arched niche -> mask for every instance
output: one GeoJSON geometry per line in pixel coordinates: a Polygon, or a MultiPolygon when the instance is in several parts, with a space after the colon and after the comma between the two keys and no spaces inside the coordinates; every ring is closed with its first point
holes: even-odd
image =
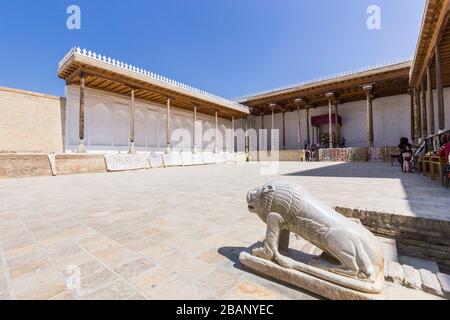
{"type": "Polygon", "coordinates": [[[204,150],[213,150],[214,148],[214,131],[215,131],[211,124],[207,121],[204,121],[203,124],[203,130],[202,145],[204,150]]]}
{"type": "Polygon", "coordinates": [[[147,146],[155,148],[158,147],[158,119],[155,112],[148,112],[147,115],[146,122],[147,146]]]}
{"type": "Polygon", "coordinates": [[[113,116],[114,126],[114,146],[128,146],[129,144],[129,119],[128,115],[125,111],[121,110],[116,110],[118,111],[115,111],[113,116]]]}
{"type": "Polygon", "coordinates": [[[112,130],[112,120],[111,111],[104,104],[100,103],[95,105],[92,109],[90,113],[90,123],[89,127],[90,137],[90,144],[94,146],[111,146],[113,137],[112,130]]]}
{"type": "Polygon", "coordinates": [[[139,110],[135,110],[135,145],[139,147],[145,147],[146,145],[146,126],[145,122],[146,122],[145,116],[143,111],[139,110]]]}

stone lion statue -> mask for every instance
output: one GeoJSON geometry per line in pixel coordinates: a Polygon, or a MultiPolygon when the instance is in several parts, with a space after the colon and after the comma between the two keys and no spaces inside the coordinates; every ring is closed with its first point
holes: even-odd
{"type": "Polygon", "coordinates": [[[383,249],[375,236],[360,224],[345,217],[315,199],[300,186],[284,182],[275,181],[249,192],[247,196],[248,208],[250,212],[255,213],[267,224],[267,231],[263,246],[254,250],[252,255],[269,260],[273,260],[283,267],[294,269],[345,287],[368,293],[379,293],[383,290],[384,280],[384,256],[383,249]],[[321,259],[317,259],[313,264],[294,260],[279,253],[279,249],[287,249],[290,231],[308,241],[323,251],[321,259]]]}

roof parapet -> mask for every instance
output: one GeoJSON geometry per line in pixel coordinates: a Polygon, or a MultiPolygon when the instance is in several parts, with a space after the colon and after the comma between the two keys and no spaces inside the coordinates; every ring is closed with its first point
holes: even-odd
{"type": "Polygon", "coordinates": [[[68,51],[58,65],[58,71],[69,61],[71,57],[77,54],[86,57],[103,62],[108,64],[137,74],[141,76],[145,76],[157,81],[174,86],[205,97],[216,101],[220,103],[231,104],[238,108],[243,108],[248,109],[247,107],[235,101],[229,100],[185,84],[135,66],[115,59],[110,58],[87,49],[82,49],[79,47],[74,47],[68,51]]]}
{"type": "Polygon", "coordinates": [[[398,65],[409,62],[412,63],[412,57],[408,57],[406,58],[401,58],[384,63],[364,67],[353,70],[316,78],[309,80],[297,83],[263,91],[235,98],[233,100],[240,103],[245,102],[250,98],[253,98],[258,96],[271,94],[304,86],[309,85],[340,78],[359,74],[365,72],[387,67],[398,65]]]}

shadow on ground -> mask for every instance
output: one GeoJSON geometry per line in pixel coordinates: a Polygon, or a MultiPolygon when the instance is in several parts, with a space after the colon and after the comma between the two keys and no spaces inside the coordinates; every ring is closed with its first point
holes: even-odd
{"type": "Polygon", "coordinates": [[[259,241],[247,248],[243,247],[222,247],[218,249],[218,253],[223,256],[230,260],[235,268],[253,275],[265,280],[284,286],[297,291],[306,295],[312,296],[317,299],[323,299],[323,298],[313,293],[291,285],[290,283],[280,281],[277,279],[273,278],[257,273],[252,270],[245,267],[239,260],[239,256],[242,252],[246,252],[250,254],[255,249],[260,247],[264,244],[259,241]]]}

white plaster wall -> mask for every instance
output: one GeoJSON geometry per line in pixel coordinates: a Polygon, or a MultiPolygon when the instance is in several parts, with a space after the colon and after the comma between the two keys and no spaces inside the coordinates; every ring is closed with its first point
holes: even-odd
{"type": "MultiPolygon", "coordinates": [[[[129,148],[130,118],[130,100],[125,97],[96,90],[86,89],[85,94],[85,144],[88,152],[127,152],[129,148]]],[[[164,151],[166,147],[166,106],[154,104],[136,99],[135,104],[135,147],[138,152],[164,151]]],[[[171,141],[173,150],[191,150],[192,146],[193,126],[193,113],[171,107],[171,141]]],[[[66,91],[67,102],[66,123],[66,152],[74,152],[78,149],[79,139],[79,86],[67,86],[66,91]]],[[[197,112],[196,135],[197,150],[209,151],[214,149],[215,118],[197,112]]],[[[231,150],[232,146],[231,137],[231,121],[219,118],[219,126],[217,144],[219,150],[231,150]]]]}

